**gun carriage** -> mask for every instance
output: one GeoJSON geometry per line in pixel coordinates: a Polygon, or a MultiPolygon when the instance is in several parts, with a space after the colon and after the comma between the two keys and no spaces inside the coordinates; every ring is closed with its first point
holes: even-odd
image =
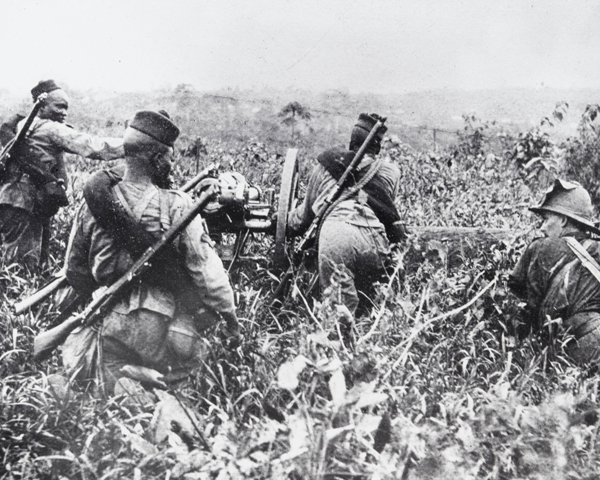
{"type": "Polygon", "coordinates": [[[213,176],[200,182],[199,189],[212,184],[217,185],[220,192],[218,198],[208,204],[202,212],[202,216],[206,223],[211,236],[224,263],[231,265],[240,261],[260,262],[279,270],[287,268],[290,251],[290,242],[286,237],[286,220],[289,212],[296,206],[298,194],[298,149],[288,149],[283,168],[280,190],[278,196],[271,187],[263,192],[260,187],[248,183],[241,174],[234,172],[225,172],[219,175],[215,172],[213,176]],[[273,237],[273,247],[269,256],[252,253],[253,245],[258,235],[273,237]]]}
{"type": "MultiPolygon", "coordinates": [[[[208,188],[218,193],[199,212],[205,220],[208,230],[225,265],[231,268],[239,262],[260,262],[279,275],[287,270],[287,275],[282,276],[281,287],[290,278],[290,263],[298,263],[300,254],[308,240],[308,234],[295,245],[294,240],[287,237],[287,218],[298,202],[299,184],[298,149],[288,149],[282,170],[280,190],[277,195],[272,187],[263,191],[260,187],[250,184],[240,173],[230,172],[219,173],[213,164],[185,184],[180,190],[190,192],[195,189],[199,195],[208,188]],[[265,248],[257,248],[258,243],[265,248]]],[[[462,263],[462,258],[470,252],[513,237],[516,232],[508,229],[496,229],[437,227],[408,227],[418,240],[408,253],[407,263],[419,264],[431,249],[430,244],[435,248],[445,247],[444,257],[448,266],[462,263]]],[[[61,272],[46,285],[29,297],[13,305],[13,312],[21,314],[45,299],[59,289],[67,285],[65,274],[61,272]]]]}

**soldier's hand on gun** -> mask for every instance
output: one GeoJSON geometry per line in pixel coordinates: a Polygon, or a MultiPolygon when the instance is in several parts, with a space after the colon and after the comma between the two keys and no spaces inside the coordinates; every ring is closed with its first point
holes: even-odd
{"type": "Polygon", "coordinates": [[[206,190],[214,186],[219,187],[219,181],[217,178],[211,177],[207,177],[199,182],[195,188],[198,193],[201,193],[206,190]]]}

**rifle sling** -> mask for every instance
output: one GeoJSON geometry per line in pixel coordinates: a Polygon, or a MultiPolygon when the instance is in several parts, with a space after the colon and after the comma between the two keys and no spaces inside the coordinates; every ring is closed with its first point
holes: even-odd
{"type": "Polygon", "coordinates": [[[581,262],[584,267],[593,275],[596,280],[600,282],[600,266],[596,260],[590,255],[583,245],[577,241],[574,237],[564,237],[567,244],[573,252],[578,258],[581,262]]]}
{"type": "Polygon", "coordinates": [[[7,169],[20,177],[24,173],[28,174],[36,187],[39,188],[49,183],[58,182],[58,178],[51,172],[49,167],[43,162],[31,156],[26,141],[29,136],[37,129],[37,124],[23,136],[20,143],[16,142],[20,139],[15,137],[3,148],[2,156],[10,155],[9,161],[5,164],[7,169]]]}
{"type": "MultiPolygon", "coordinates": [[[[388,239],[392,243],[396,243],[406,238],[405,231],[401,224],[401,220],[393,198],[389,194],[382,180],[378,175],[374,175],[373,177],[362,189],[367,195],[367,205],[371,208],[378,219],[384,225],[388,239]]],[[[339,180],[350,164],[356,152],[340,149],[332,149],[324,152],[317,157],[318,162],[330,173],[335,180],[339,180]]],[[[342,188],[347,188],[357,184],[369,170],[359,170],[357,169],[348,176],[342,188]]]]}
{"type": "MultiPolygon", "coordinates": [[[[139,223],[143,211],[153,196],[153,192],[143,198],[142,204],[144,208],[136,208],[132,210],[126,201],[118,185],[121,180],[119,174],[114,171],[103,170],[94,174],[83,188],[83,196],[93,217],[112,237],[117,244],[128,251],[134,261],[144,253],[147,248],[155,244],[158,240],[139,223]]],[[[160,285],[177,294],[178,298],[193,310],[199,306],[191,300],[195,297],[191,291],[193,283],[189,275],[180,264],[179,255],[170,244],[159,256],[153,260],[153,268],[144,276],[144,280],[151,284],[160,285]]],[[[161,228],[165,231],[170,228],[168,212],[169,205],[167,192],[160,191],[161,228]]]]}

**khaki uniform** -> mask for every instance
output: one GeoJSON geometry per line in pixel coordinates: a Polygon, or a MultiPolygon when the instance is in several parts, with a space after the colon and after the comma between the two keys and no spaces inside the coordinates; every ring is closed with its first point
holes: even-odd
{"type": "MultiPolygon", "coordinates": [[[[576,362],[585,363],[597,361],[600,357],[600,284],[584,266],[571,250],[564,238],[540,238],[531,243],[526,249],[509,278],[509,287],[527,303],[523,317],[528,326],[535,331],[541,329],[548,319],[562,319],[564,327],[573,335],[575,340],[567,345],[567,351],[576,362]]],[[[574,235],[596,261],[600,261],[600,242],[587,238],[583,233],[574,235]]]]}
{"type": "MultiPolygon", "coordinates": [[[[66,343],[62,354],[68,371],[73,376],[80,367],[103,382],[107,393],[111,393],[115,382],[121,375],[120,368],[128,364],[152,368],[162,373],[181,371],[186,374],[196,360],[173,350],[168,338],[174,324],[188,323],[177,331],[195,335],[203,328],[210,325],[210,319],[205,326],[198,323],[210,318],[216,319],[215,313],[235,312],[232,288],[221,261],[215,252],[200,217],[196,217],[192,222],[174,241],[173,246],[195,289],[197,306],[207,314],[192,320],[190,311],[183,308],[177,296],[184,286],[171,283],[165,278],[159,285],[148,281],[135,283],[117,302],[101,324],[74,332],[66,343]],[[91,331],[98,331],[90,345],[98,351],[96,356],[89,349],[82,349],[80,339],[92,338],[91,331]]],[[[113,283],[134,263],[129,253],[118,246],[110,234],[99,225],[85,203],[79,212],[74,225],[67,255],[67,279],[76,290],[87,291],[113,283]]],[[[188,195],[173,191],[160,190],[154,185],[143,188],[134,183],[120,182],[118,188],[140,224],[157,239],[192,206],[193,202],[188,195]]]]}
{"type": "MultiPolygon", "coordinates": [[[[25,263],[32,267],[37,265],[44,255],[42,245],[47,243],[50,218],[44,217],[36,213],[37,188],[28,174],[24,174],[15,168],[10,168],[6,179],[0,186],[0,246],[4,251],[4,260],[6,264],[13,261],[25,263]]],[[[66,153],[77,154],[87,158],[102,160],[109,160],[124,157],[123,140],[118,138],[101,138],[77,131],[66,125],[58,122],[36,118],[31,125],[27,139],[28,154],[47,165],[51,173],[56,177],[63,180],[66,188],[68,179],[64,157],[66,153]]],[[[19,128],[23,125],[21,121],[19,128]]]]}
{"type": "MultiPolygon", "coordinates": [[[[319,239],[318,259],[320,288],[322,292],[331,285],[334,279],[340,286],[342,302],[353,314],[356,310],[359,303],[359,292],[368,292],[372,283],[385,273],[385,267],[389,262],[390,248],[384,227],[362,196],[362,191],[352,197],[338,204],[324,220],[319,239]],[[342,273],[338,278],[336,272],[342,273]]],[[[309,179],[305,201],[290,214],[288,226],[293,234],[299,234],[305,231],[317,214],[325,205],[325,200],[337,183],[323,165],[318,164],[309,179]]],[[[391,198],[396,198],[399,189],[400,173],[398,168],[386,159],[380,167],[376,175],[382,182],[391,198]]],[[[374,161],[373,157],[365,156],[359,166],[359,170],[367,170],[374,161]]]]}

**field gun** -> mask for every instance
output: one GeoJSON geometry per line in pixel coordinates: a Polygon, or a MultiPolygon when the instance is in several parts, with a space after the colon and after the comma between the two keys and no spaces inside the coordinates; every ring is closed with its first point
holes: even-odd
{"type": "MultiPolygon", "coordinates": [[[[218,186],[219,196],[209,203],[201,212],[217,250],[225,265],[231,269],[237,262],[259,262],[270,268],[278,275],[286,271],[291,263],[297,266],[300,261],[294,239],[287,235],[287,216],[299,203],[299,170],[297,149],[288,149],[282,169],[280,189],[277,195],[272,187],[264,191],[259,187],[251,184],[237,172],[221,172],[212,165],[186,184],[181,190],[200,194],[202,190],[213,185],[218,186]],[[257,248],[256,242],[262,242],[266,248],[257,248]]],[[[494,244],[510,241],[522,232],[511,229],[468,227],[407,226],[408,230],[416,238],[404,262],[420,264],[431,250],[445,250],[441,254],[447,266],[451,268],[462,263],[464,259],[494,244]]],[[[50,283],[27,298],[15,304],[12,310],[17,314],[22,314],[66,284],[63,274],[55,277],[50,283]]]]}
{"type": "MultiPolygon", "coordinates": [[[[283,267],[287,261],[285,222],[278,228],[276,218],[285,218],[294,205],[297,197],[298,178],[297,149],[289,149],[285,161],[281,188],[278,203],[273,189],[262,190],[246,181],[243,176],[235,172],[227,172],[219,173],[218,165],[211,164],[184,185],[180,191],[201,194],[203,190],[217,186],[218,196],[199,212],[206,223],[211,238],[215,241],[218,252],[226,265],[230,267],[237,261],[271,262],[276,266],[283,267]],[[276,238],[273,258],[263,255],[248,255],[255,234],[262,234],[276,238]],[[233,245],[228,243],[229,237],[234,237],[233,245]]],[[[63,269],[45,285],[28,297],[11,305],[14,314],[21,315],[63,288],[70,288],[63,269]]],[[[81,302],[69,301],[73,308],[80,306],[81,302]]],[[[59,320],[70,313],[60,311],[59,320]]]]}
{"type": "Polygon", "coordinates": [[[298,194],[298,149],[288,149],[284,163],[280,190],[277,195],[272,187],[264,191],[258,186],[250,184],[242,175],[236,172],[224,172],[200,183],[197,188],[201,190],[209,185],[216,184],[219,188],[219,196],[202,211],[202,216],[206,223],[211,237],[216,244],[217,251],[226,265],[232,265],[238,261],[260,262],[278,269],[283,269],[287,265],[288,259],[289,242],[286,237],[286,221],[288,214],[296,205],[298,194]],[[257,233],[269,237],[273,237],[273,249],[270,256],[250,253],[257,233]],[[229,235],[234,237],[233,243],[227,242],[229,235]]]}

